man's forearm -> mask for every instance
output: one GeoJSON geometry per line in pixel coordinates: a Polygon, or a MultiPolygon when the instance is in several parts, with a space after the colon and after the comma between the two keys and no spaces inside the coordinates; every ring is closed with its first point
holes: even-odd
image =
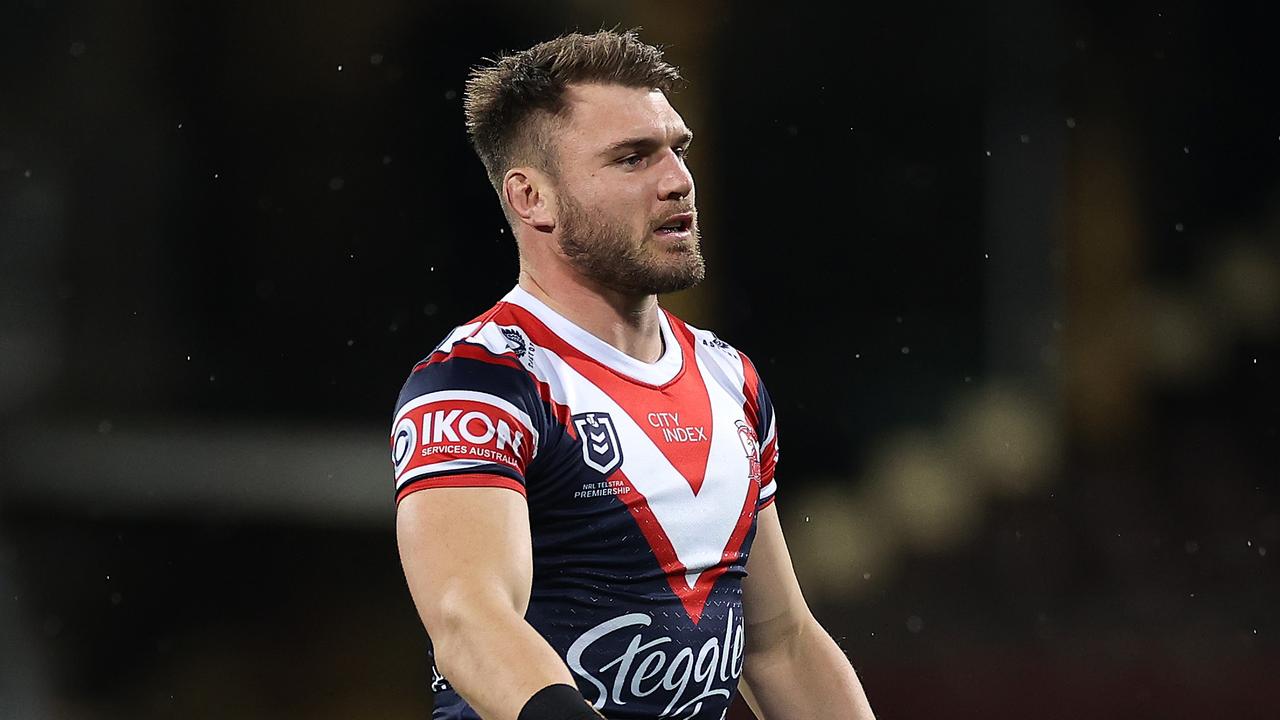
{"type": "Polygon", "coordinates": [[[438,668],[455,690],[486,720],[515,720],[524,704],[537,691],[549,685],[561,683],[575,685],[563,661],[545,639],[524,620],[509,609],[496,607],[483,611],[479,608],[457,613],[432,634],[438,668]]]}
{"type": "Polygon", "coordinates": [[[874,716],[862,686],[848,659],[825,630],[815,621],[811,621],[769,648],[747,653],[744,670],[753,710],[764,720],[874,720],[874,716]]]}

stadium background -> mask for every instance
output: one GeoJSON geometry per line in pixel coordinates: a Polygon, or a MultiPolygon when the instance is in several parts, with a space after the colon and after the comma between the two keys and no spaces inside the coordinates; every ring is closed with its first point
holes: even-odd
{"type": "Polygon", "coordinates": [[[408,369],[454,324],[477,314],[514,283],[515,249],[462,128],[460,92],[469,64],[571,29],[643,26],[692,83],[674,102],[699,135],[693,153],[710,275],[707,285],[666,302],[693,323],[708,326],[756,358],[778,406],[782,444],[779,503],[803,585],[820,619],[851,655],[881,718],[1274,717],[1280,709],[1276,555],[1280,552],[1277,352],[1280,327],[1280,104],[1274,86],[1274,3],[989,1],[985,3],[418,3],[109,3],[19,0],[0,10],[0,718],[410,718],[428,715],[425,641],[397,566],[386,437],[392,403],[408,369]]]}

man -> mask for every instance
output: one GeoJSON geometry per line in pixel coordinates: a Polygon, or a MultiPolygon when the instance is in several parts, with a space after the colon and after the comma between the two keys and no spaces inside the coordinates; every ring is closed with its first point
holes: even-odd
{"type": "Polygon", "coordinates": [[[797,584],[773,503],[777,446],[772,404],[750,360],[711,333],[688,326],[659,307],[656,295],[688,288],[703,279],[693,180],[684,160],[693,135],[667,100],[679,73],[631,32],[566,35],[475,70],[466,88],[467,127],[516,237],[520,260],[519,284],[490,310],[454,331],[413,370],[400,395],[391,440],[398,501],[397,535],[407,582],[434,647],[435,719],[570,720],[581,718],[724,718],[742,677],[748,703],[765,720],[872,718],[870,707],[849,661],[809,612],[797,584]]]}

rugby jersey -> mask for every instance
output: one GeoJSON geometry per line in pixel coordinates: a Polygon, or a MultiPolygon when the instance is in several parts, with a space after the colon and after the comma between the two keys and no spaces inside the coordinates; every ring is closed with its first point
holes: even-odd
{"type": "MultiPolygon", "coordinates": [[[[773,405],[750,359],[711,333],[688,325],[664,310],[656,310],[665,350],[655,363],[643,363],[584,331],[518,286],[486,313],[457,329],[413,369],[400,394],[392,427],[391,448],[397,502],[409,494],[436,487],[501,486],[527,499],[533,554],[532,588],[526,619],[564,659],[584,696],[608,718],[723,718],[735,694],[744,659],[741,585],[759,511],[773,501],[778,450],[773,405]]],[[[435,719],[456,720],[478,718],[434,668],[435,719]]]]}

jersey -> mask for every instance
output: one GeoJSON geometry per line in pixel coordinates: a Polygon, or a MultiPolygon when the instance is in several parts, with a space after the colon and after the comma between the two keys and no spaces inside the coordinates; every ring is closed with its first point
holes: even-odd
{"type": "MultiPolygon", "coordinates": [[[[411,373],[400,394],[392,428],[391,449],[398,502],[409,494],[431,488],[493,486],[523,494],[528,504],[533,564],[531,595],[525,618],[563,658],[585,698],[611,720],[669,718],[718,720],[726,715],[742,672],[745,645],[741,588],[758,512],[774,500],[778,451],[773,405],[749,359],[710,332],[691,327],[664,310],[656,310],[665,349],[656,363],[642,363],[586,332],[518,286],[484,315],[452,331],[411,373]]],[[[478,717],[433,666],[436,720],[464,720],[478,717]]]]}

